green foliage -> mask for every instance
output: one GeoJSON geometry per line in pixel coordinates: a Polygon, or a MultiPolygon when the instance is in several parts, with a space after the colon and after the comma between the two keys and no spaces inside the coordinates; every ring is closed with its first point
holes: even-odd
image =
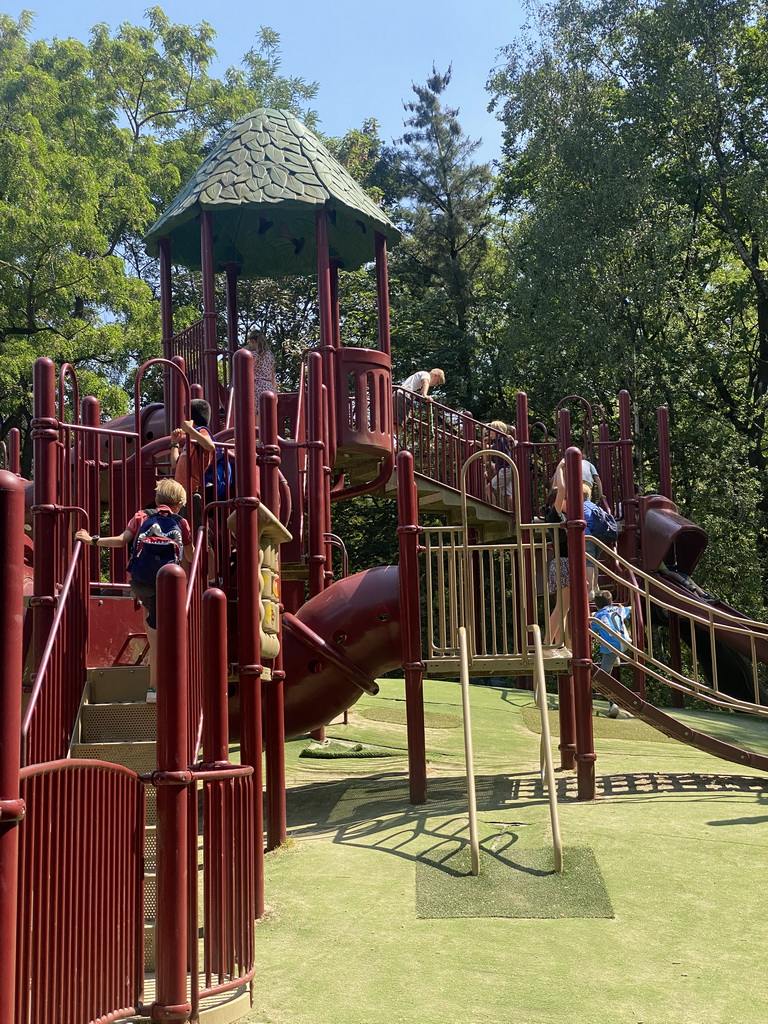
{"type": "Polygon", "coordinates": [[[442,365],[448,378],[444,390],[446,403],[458,408],[471,407],[484,392],[487,375],[483,301],[486,296],[487,262],[493,263],[489,243],[493,223],[492,176],[488,165],[475,163],[472,158],[479,144],[465,136],[458,121],[458,110],[443,106],[442,97],[450,82],[451,70],[441,75],[434,67],[425,86],[413,85],[415,100],[405,104],[407,129],[398,145],[385,151],[383,158],[400,199],[392,214],[407,236],[391,258],[393,358],[396,376],[406,376],[416,369],[442,365]]]}
{"type": "MultiPolygon", "coordinates": [[[[141,237],[200,162],[208,146],[233,119],[262,104],[288,107],[311,122],[315,115],[304,108],[316,93],[316,85],[280,74],[279,36],[270,29],[262,29],[257,44],[221,81],[211,77],[214,31],[206,22],[194,27],[172,24],[159,7],[151,7],[142,26],[123,23],[113,34],[105,23],[94,27],[88,45],[74,39],[30,42],[31,15],[25,11],[17,21],[0,14],[0,437],[15,425],[25,434],[31,415],[31,367],[41,354],[85,370],[84,386],[99,398],[107,416],[125,412],[126,390],[136,365],[161,351],[155,263],[146,259],[141,237]]],[[[186,294],[182,278],[181,309],[176,318],[177,327],[197,317],[199,288],[193,279],[186,294]]],[[[23,464],[28,472],[31,452],[26,444],[23,464]]]]}
{"type": "Polygon", "coordinates": [[[712,588],[757,608],[763,606],[768,500],[765,393],[768,382],[768,308],[765,275],[767,201],[765,3],[746,0],[728,3],[675,0],[661,5],[627,0],[557,0],[534,11],[536,31],[504,51],[505,62],[489,83],[506,131],[498,194],[512,226],[506,235],[506,296],[515,313],[506,324],[504,375],[523,375],[535,411],[551,410],[553,395],[577,392],[612,410],[616,391],[626,386],[633,396],[638,427],[638,467],[652,485],[656,467],[648,460],[657,405],[670,406],[676,491],[688,515],[711,531],[711,544],[701,569],[712,588]]]}

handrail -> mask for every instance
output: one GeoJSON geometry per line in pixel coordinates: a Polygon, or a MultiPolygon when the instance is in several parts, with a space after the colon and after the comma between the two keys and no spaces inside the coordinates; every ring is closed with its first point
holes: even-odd
{"type": "Polygon", "coordinates": [[[468,802],[468,811],[472,876],[478,876],[480,871],[479,856],[479,844],[477,824],[477,808],[471,727],[469,692],[469,664],[466,626],[460,626],[458,631],[460,659],[460,678],[462,693],[462,710],[468,802]]]}
{"type": "Polygon", "coordinates": [[[548,793],[555,868],[557,872],[563,872],[563,848],[560,830],[556,788],[552,755],[547,701],[546,696],[546,682],[543,659],[541,632],[538,625],[534,624],[529,627],[533,635],[534,657],[534,697],[540,712],[541,720],[540,764],[542,781],[546,781],[548,793]]]}
{"type": "MultiPolygon", "coordinates": [[[[710,607],[708,615],[703,615],[704,609],[701,603],[679,591],[667,586],[663,581],[628,563],[602,541],[592,538],[600,549],[607,553],[628,576],[630,571],[645,584],[634,583],[606,564],[601,564],[602,571],[619,586],[626,588],[636,599],[644,603],[646,650],[641,649],[637,643],[638,631],[633,629],[633,639],[629,642],[601,619],[600,626],[623,643],[617,646],[616,653],[623,662],[634,667],[665,685],[703,700],[715,706],[748,712],[763,717],[768,717],[768,706],[760,703],[757,670],[757,641],[764,643],[768,637],[768,624],[734,616],[718,609],[715,622],[715,609],[710,607]],[[660,660],[654,653],[651,610],[654,605],[659,608],[672,611],[690,623],[693,666],[693,678],[684,675],[660,660]],[[755,699],[754,703],[723,693],[718,683],[716,645],[718,634],[742,639],[750,648],[755,699]],[[698,656],[695,632],[695,626],[707,631],[712,659],[712,687],[698,679],[698,656]],[[674,599],[675,605],[666,604],[658,597],[651,594],[651,583],[654,588],[674,599]]],[[[593,616],[590,620],[590,630],[596,638],[600,639],[593,616]]],[[[632,620],[635,626],[635,613],[633,607],[632,620]]]]}
{"type": "Polygon", "coordinates": [[[340,551],[342,563],[342,578],[349,576],[349,559],[347,549],[343,540],[337,534],[326,532],[324,535],[326,542],[340,551]]]}

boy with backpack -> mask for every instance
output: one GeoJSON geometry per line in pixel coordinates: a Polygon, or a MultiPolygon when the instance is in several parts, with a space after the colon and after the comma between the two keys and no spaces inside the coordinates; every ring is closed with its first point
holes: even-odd
{"type": "MultiPolygon", "coordinates": [[[[595,596],[596,611],[593,617],[595,621],[595,628],[600,637],[601,669],[610,675],[619,660],[619,654],[625,651],[631,639],[625,623],[631,613],[629,607],[613,603],[613,594],[607,591],[600,591],[595,596]]],[[[610,701],[608,715],[615,719],[619,713],[619,707],[610,701]]]]}
{"type": "Polygon", "coordinates": [[[165,478],[158,482],[155,493],[155,507],[138,510],[121,535],[101,538],[98,534],[90,535],[83,528],[76,532],[75,539],[96,547],[118,548],[132,544],[132,552],[128,567],[131,593],[144,608],[149,655],[150,682],[146,697],[147,703],[156,701],[156,671],[153,654],[156,626],[156,579],[159,569],[166,564],[181,564],[183,554],[190,563],[194,553],[192,536],[188,522],[179,515],[179,510],[186,498],[185,488],[177,481],[165,478]]]}

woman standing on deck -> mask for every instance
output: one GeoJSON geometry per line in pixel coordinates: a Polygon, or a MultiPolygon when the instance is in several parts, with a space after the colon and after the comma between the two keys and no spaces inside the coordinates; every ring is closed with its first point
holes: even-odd
{"type": "Polygon", "coordinates": [[[256,413],[258,413],[260,395],[265,391],[277,392],[275,357],[267,337],[260,329],[254,328],[249,332],[247,340],[243,347],[253,353],[254,373],[254,393],[256,413]]]}

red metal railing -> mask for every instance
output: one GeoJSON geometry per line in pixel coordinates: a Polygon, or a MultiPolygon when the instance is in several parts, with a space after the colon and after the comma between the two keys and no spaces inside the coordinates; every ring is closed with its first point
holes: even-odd
{"type": "MultiPolygon", "coordinates": [[[[74,545],[70,562],[61,592],[54,600],[56,608],[50,632],[37,668],[33,675],[33,690],[22,722],[22,763],[29,765],[66,757],[86,679],[86,655],[88,635],[88,577],[83,545],[78,541],[74,545]]],[[[59,509],[63,514],[72,510],[59,509]]]]}
{"type": "Polygon", "coordinates": [[[501,460],[495,461],[493,453],[500,450],[510,454],[514,451],[511,439],[465,413],[458,412],[398,387],[393,391],[396,451],[410,451],[414,460],[414,472],[457,492],[461,492],[461,467],[476,451],[489,450],[488,458],[474,462],[467,483],[467,493],[474,499],[508,511],[514,511],[512,480],[501,460]]]}
{"type": "Polygon", "coordinates": [[[344,347],[337,350],[336,355],[338,418],[338,447],[368,445],[378,448],[390,448],[392,429],[391,375],[390,359],[386,353],[351,347],[344,347]]]}
{"type": "MultiPolygon", "coordinates": [[[[193,1012],[200,999],[244,985],[253,977],[255,955],[253,922],[255,917],[256,899],[253,870],[255,843],[262,841],[255,835],[253,767],[224,764],[202,766],[195,774],[195,780],[203,784],[203,946],[202,969],[204,984],[193,993],[193,1012]]],[[[190,938],[197,948],[198,932],[196,926],[190,938]]],[[[193,875],[193,886],[197,888],[197,877],[193,875]]]]}
{"type": "Polygon", "coordinates": [[[194,556],[187,581],[185,604],[187,635],[189,675],[187,696],[188,704],[189,742],[187,762],[191,764],[196,760],[202,736],[203,702],[203,684],[201,642],[201,598],[206,585],[203,573],[207,573],[208,546],[205,529],[200,529],[196,535],[194,556]]]}
{"type": "Polygon", "coordinates": [[[18,891],[18,942],[16,976],[16,1012],[13,1024],[83,1024],[88,1021],[117,1020],[137,1014],[143,982],[143,924],[144,788],[135,773],[123,767],[98,761],[62,760],[21,770],[22,792],[27,812],[20,829],[20,871],[18,891]]]}

